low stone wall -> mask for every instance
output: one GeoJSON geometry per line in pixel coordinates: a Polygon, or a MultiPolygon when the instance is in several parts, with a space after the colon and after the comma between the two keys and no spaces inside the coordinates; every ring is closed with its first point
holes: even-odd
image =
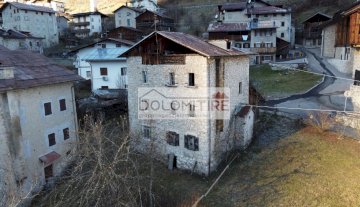
{"type": "Polygon", "coordinates": [[[333,59],[332,57],[331,59],[327,59],[328,62],[333,66],[340,72],[348,74],[352,74],[352,66],[351,61],[347,60],[333,59]]]}

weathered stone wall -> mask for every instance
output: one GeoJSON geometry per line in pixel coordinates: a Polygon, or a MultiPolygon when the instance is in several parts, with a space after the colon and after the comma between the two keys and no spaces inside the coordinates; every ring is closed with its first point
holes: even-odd
{"type": "Polygon", "coordinates": [[[334,58],[335,56],[335,44],[336,30],[336,26],[335,24],[324,28],[322,38],[323,36],[323,44],[321,48],[321,52],[322,56],[330,58],[334,58]]]}
{"type": "Polygon", "coordinates": [[[343,60],[331,58],[330,58],[326,60],[340,72],[350,74],[352,74],[352,61],[350,60],[343,60]]]}
{"type": "MultiPolygon", "coordinates": [[[[181,169],[193,170],[200,174],[208,174],[209,168],[209,159],[211,163],[210,171],[214,171],[220,160],[217,152],[220,151],[220,155],[225,149],[216,149],[215,141],[224,141],[224,136],[216,136],[216,120],[200,119],[186,119],[164,120],[160,119],[150,120],[138,120],[138,87],[164,87],[169,79],[168,75],[170,71],[175,73],[177,87],[172,87],[171,94],[165,94],[168,96],[177,96],[182,97],[191,94],[204,95],[203,88],[208,86],[212,87],[216,87],[215,76],[215,60],[197,55],[186,56],[186,65],[142,65],[141,57],[129,57],[127,61],[129,70],[128,71],[129,87],[128,85],[129,117],[130,127],[132,135],[138,138],[139,143],[136,143],[137,147],[145,151],[152,141],[142,138],[142,126],[148,126],[152,127],[154,140],[156,146],[156,150],[166,162],[167,155],[173,153],[177,158],[177,167],[181,169]],[[184,135],[192,135],[199,138],[199,151],[193,151],[189,150],[184,147],[184,135]],[[166,131],[172,131],[179,134],[179,142],[180,146],[171,146],[166,143],[166,131]],[[188,73],[195,73],[195,79],[196,87],[191,88],[187,87],[188,79],[188,73]],[[142,71],[148,71],[148,83],[143,83],[142,71]]],[[[238,107],[239,103],[248,103],[249,62],[248,57],[240,57],[236,58],[222,58],[221,63],[222,67],[225,67],[225,77],[224,86],[230,88],[231,98],[231,111],[233,111],[238,107]],[[239,94],[239,82],[242,82],[242,92],[239,94]]],[[[228,121],[224,121],[224,129],[227,129],[228,121]]]]}
{"type": "MultiPolygon", "coordinates": [[[[7,112],[8,116],[3,116],[6,128],[0,128],[0,134],[6,133],[6,136],[1,137],[2,142],[0,144],[2,148],[8,148],[8,152],[6,158],[9,165],[12,175],[18,184],[16,191],[20,197],[31,191],[36,191],[40,189],[41,185],[45,184],[44,165],[38,158],[53,151],[57,152],[61,157],[53,163],[53,168],[54,176],[59,176],[68,162],[70,158],[66,153],[73,148],[73,144],[77,140],[77,136],[75,132],[77,128],[76,111],[74,105],[73,87],[71,83],[66,83],[21,90],[11,91],[7,92],[6,99],[3,98],[2,112],[7,112]],[[44,108],[43,104],[47,102],[51,102],[52,114],[48,116],[44,116],[44,108]],[[56,133],[56,145],[49,147],[48,136],[50,133],[56,133]],[[66,110],[60,112],[59,99],[66,99],[66,110]],[[63,129],[69,128],[70,136],[69,140],[64,140],[63,129]]],[[[16,186],[13,180],[8,180],[9,186],[16,186]]]]}

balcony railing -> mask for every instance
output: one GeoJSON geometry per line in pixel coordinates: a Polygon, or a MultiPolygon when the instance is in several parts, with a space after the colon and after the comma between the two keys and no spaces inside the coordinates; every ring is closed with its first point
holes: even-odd
{"type": "Polygon", "coordinates": [[[90,22],[79,22],[77,23],[73,23],[74,26],[89,26],[90,24],[90,22]]]}
{"type": "Polygon", "coordinates": [[[251,50],[252,52],[265,54],[272,53],[276,53],[277,49],[276,47],[260,47],[258,48],[251,48],[251,50]]]}
{"type": "Polygon", "coordinates": [[[252,20],[254,21],[250,22],[250,28],[253,29],[259,29],[274,28],[276,27],[276,22],[274,21],[262,21],[252,20]]]}
{"type": "Polygon", "coordinates": [[[78,29],[74,31],[76,32],[74,33],[79,34],[86,34],[90,32],[90,29],[78,29]]]}

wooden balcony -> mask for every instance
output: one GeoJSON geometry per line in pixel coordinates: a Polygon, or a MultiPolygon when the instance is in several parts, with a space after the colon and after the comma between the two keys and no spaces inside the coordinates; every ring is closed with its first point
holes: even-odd
{"type": "Polygon", "coordinates": [[[73,23],[74,26],[89,26],[90,24],[90,22],[79,22],[77,23],[73,23]]]}
{"type": "Polygon", "coordinates": [[[146,54],[142,56],[142,64],[147,65],[185,65],[185,60],[186,56],[184,55],[164,55],[158,54],[160,55],[152,54],[146,54]]]}
{"type": "Polygon", "coordinates": [[[252,48],[250,49],[252,53],[253,52],[263,54],[267,54],[276,53],[277,49],[276,47],[262,47],[258,48],[252,48]]]}

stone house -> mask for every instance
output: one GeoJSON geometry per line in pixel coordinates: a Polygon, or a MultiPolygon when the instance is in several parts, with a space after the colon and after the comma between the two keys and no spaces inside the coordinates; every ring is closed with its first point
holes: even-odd
{"type": "Polygon", "coordinates": [[[215,170],[224,157],[226,153],[232,150],[246,147],[251,142],[254,113],[247,105],[249,101],[249,57],[246,53],[230,50],[226,50],[206,42],[196,37],[183,33],[159,31],[151,34],[128,50],[122,56],[127,57],[128,69],[128,105],[130,130],[134,140],[134,145],[139,151],[147,152],[148,147],[155,146],[155,150],[160,159],[169,163],[169,168],[177,168],[187,170],[191,170],[200,174],[208,175],[215,170]],[[184,97],[191,97],[195,99],[208,100],[219,99],[224,100],[230,97],[229,106],[226,110],[228,116],[210,110],[200,104],[193,102],[181,109],[173,107],[174,102],[170,99],[184,100],[184,97]],[[143,104],[149,103],[149,99],[154,99],[163,102],[165,107],[171,106],[171,110],[163,110],[164,114],[157,114],[156,110],[148,108],[142,109],[143,104]],[[147,113],[153,113],[159,117],[155,118],[147,113]],[[227,87],[230,91],[224,92],[227,87]]]}
{"type": "Polygon", "coordinates": [[[79,76],[68,70],[53,63],[42,55],[23,50],[12,51],[0,45],[0,108],[1,112],[0,123],[0,198],[5,207],[11,198],[22,198],[29,193],[38,192],[43,185],[52,183],[54,177],[61,175],[71,158],[74,148],[74,144],[77,140],[77,119],[73,83],[75,81],[82,80],[79,76]]]}
{"type": "Polygon", "coordinates": [[[0,10],[0,13],[2,13],[2,25],[4,29],[15,29],[15,30],[28,32],[37,37],[44,38],[43,45],[45,48],[53,46],[59,44],[59,38],[55,13],[52,9],[45,7],[38,6],[25,4],[16,2],[6,2],[0,10]]]}
{"type": "Polygon", "coordinates": [[[232,3],[228,3],[218,6],[218,13],[214,22],[210,24],[208,28],[209,36],[209,40],[226,40],[230,43],[229,47],[236,47],[242,50],[250,50],[259,54],[252,57],[252,64],[259,64],[275,60],[275,56],[286,55],[289,49],[295,45],[294,31],[291,20],[291,9],[280,8],[263,1],[242,1],[244,2],[232,3]]]}
{"type": "Polygon", "coordinates": [[[360,60],[359,51],[358,52],[360,43],[359,32],[360,25],[359,14],[360,2],[356,2],[348,8],[343,10],[338,11],[331,20],[323,24],[322,35],[322,40],[321,55],[327,58],[328,62],[341,72],[351,74],[355,77],[356,69],[357,71],[359,66],[357,60],[360,60]]]}
{"type": "MultiPolygon", "coordinates": [[[[113,72],[109,73],[108,69],[106,69],[106,74],[107,80],[104,75],[100,75],[100,68],[104,68],[108,68],[107,62],[102,61],[116,61],[114,68],[112,63],[111,70],[118,71],[117,74],[122,68],[126,68],[126,61],[121,59],[117,59],[116,57],[124,52],[134,44],[133,42],[125,40],[112,38],[108,38],[97,42],[76,48],[70,51],[73,54],[75,54],[75,60],[74,65],[78,71],[78,75],[85,79],[90,80],[94,77],[101,82],[94,83],[96,84],[91,87],[95,90],[99,88],[104,88],[108,87],[111,88],[116,86],[116,80],[114,80],[120,76],[114,75],[113,72]],[[94,72],[94,69],[89,61],[93,59],[98,63],[94,64],[99,67],[95,70],[96,74],[93,76],[92,71],[94,72]],[[121,62],[121,66],[117,67],[115,66],[121,62]],[[111,77],[108,76],[111,75],[111,77]]],[[[103,73],[105,75],[105,69],[103,73]]]]}
{"type": "Polygon", "coordinates": [[[124,5],[114,11],[115,21],[115,26],[116,28],[121,27],[129,27],[136,28],[136,17],[140,15],[144,10],[133,7],[129,7],[124,5]]]}
{"type": "Polygon", "coordinates": [[[332,19],[332,17],[327,15],[320,12],[317,12],[317,13],[311,16],[305,20],[303,22],[302,41],[303,46],[308,47],[321,47],[322,43],[322,24],[332,19]]]}
{"type": "Polygon", "coordinates": [[[7,30],[0,29],[0,45],[1,45],[11,50],[19,50],[19,49],[23,50],[27,50],[39,53],[43,53],[43,38],[35,37],[30,34],[31,33],[17,31],[12,29],[5,31],[7,30]]]}

